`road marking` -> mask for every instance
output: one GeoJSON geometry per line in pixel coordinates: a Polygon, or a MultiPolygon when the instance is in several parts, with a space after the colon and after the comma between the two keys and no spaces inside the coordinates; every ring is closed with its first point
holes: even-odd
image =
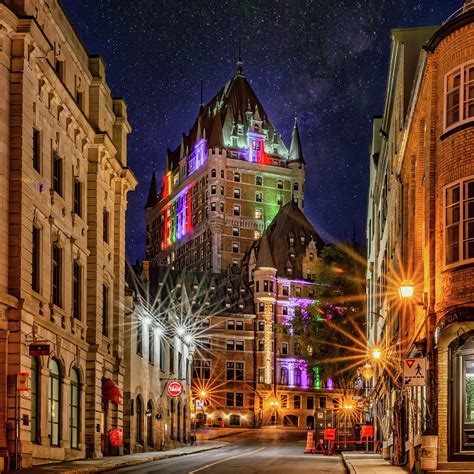
{"type": "Polygon", "coordinates": [[[266,448],[264,447],[263,447],[256,450],[250,452],[244,453],[221,460],[207,465],[195,470],[189,472],[188,474],[194,474],[198,472],[221,463],[244,456],[258,452],[266,448]]]}

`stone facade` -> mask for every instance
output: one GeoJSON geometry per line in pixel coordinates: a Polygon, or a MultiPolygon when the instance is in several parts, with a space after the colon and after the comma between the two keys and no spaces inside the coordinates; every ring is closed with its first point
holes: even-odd
{"type": "Polygon", "coordinates": [[[474,186],[474,157],[473,122],[468,96],[473,97],[468,84],[469,68],[474,62],[474,14],[468,3],[441,28],[408,30],[410,36],[424,34],[424,46],[404,41],[403,54],[398,31],[394,33],[391,64],[391,74],[384,117],[374,122],[374,131],[383,130],[382,137],[374,136],[371,160],[371,179],[368,224],[369,259],[368,276],[368,344],[396,345],[398,358],[427,356],[429,365],[427,387],[405,389],[405,406],[390,406],[391,395],[400,393],[389,386],[379,372],[376,382],[379,395],[376,404],[382,405],[385,397],[385,420],[380,419],[381,428],[388,427],[383,435],[385,447],[391,449],[396,461],[407,460],[410,467],[420,468],[422,434],[436,434],[438,438],[438,466],[447,469],[450,461],[473,462],[474,451],[465,444],[470,438],[468,422],[471,418],[470,391],[462,381],[469,380],[470,372],[460,373],[458,364],[468,364],[470,333],[474,326],[474,259],[471,203],[474,186]],[[416,283],[413,302],[401,302],[396,298],[398,284],[407,278],[416,283]],[[409,54],[415,67],[407,77],[398,60],[409,54]],[[397,437],[389,427],[397,423],[402,426],[403,444],[397,437]],[[405,106],[397,109],[397,100],[405,106]],[[382,319],[372,313],[382,313],[382,319]]]}
{"type": "Polygon", "coordinates": [[[58,2],[11,0],[0,5],[0,155],[0,312],[1,336],[0,433],[1,469],[86,457],[100,457],[109,452],[106,440],[109,428],[123,425],[122,406],[102,400],[103,379],[112,379],[119,386],[123,385],[124,260],[125,214],[128,193],[137,183],[127,166],[126,138],[130,131],[124,99],[112,99],[105,77],[105,66],[101,58],[88,55],[58,2]],[[16,374],[22,372],[30,376],[30,391],[19,393],[17,413],[15,417],[16,374]],[[51,356],[29,356],[29,344],[41,340],[50,345],[51,356]],[[15,441],[15,418],[19,418],[19,439],[15,441]]]}

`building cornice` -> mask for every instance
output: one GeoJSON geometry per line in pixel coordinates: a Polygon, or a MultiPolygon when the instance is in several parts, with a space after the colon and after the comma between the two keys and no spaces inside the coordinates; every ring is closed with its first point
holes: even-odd
{"type": "Polygon", "coordinates": [[[434,34],[428,42],[424,48],[427,52],[434,52],[438,45],[448,36],[457,30],[473,22],[474,22],[474,10],[469,10],[442,25],[434,34]]]}

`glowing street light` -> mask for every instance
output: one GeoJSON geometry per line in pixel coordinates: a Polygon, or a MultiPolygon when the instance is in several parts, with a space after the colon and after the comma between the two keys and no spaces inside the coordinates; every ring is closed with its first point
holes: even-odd
{"type": "Polygon", "coordinates": [[[382,356],[382,352],[380,348],[378,347],[374,347],[371,352],[372,358],[372,359],[376,361],[381,359],[382,356]]]}
{"type": "Polygon", "coordinates": [[[187,344],[191,344],[193,341],[193,336],[190,334],[186,334],[184,337],[184,342],[187,344]]]}
{"type": "Polygon", "coordinates": [[[413,297],[415,289],[415,285],[413,281],[411,280],[403,280],[400,284],[399,289],[399,293],[401,298],[404,299],[410,299],[413,297]]]}
{"type": "Polygon", "coordinates": [[[199,394],[200,398],[204,398],[208,395],[207,394],[205,390],[201,390],[199,394]]]}
{"type": "Polygon", "coordinates": [[[186,331],[186,330],[183,326],[179,326],[176,331],[176,332],[179,337],[183,337],[185,335],[186,331]]]}
{"type": "Polygon", "coordinates": [[[360,371],[361,374],[364,379],[369,380],[373,377],[374,373],[374,369],[370,363],[368,361],[362,368],[360,371]]]}

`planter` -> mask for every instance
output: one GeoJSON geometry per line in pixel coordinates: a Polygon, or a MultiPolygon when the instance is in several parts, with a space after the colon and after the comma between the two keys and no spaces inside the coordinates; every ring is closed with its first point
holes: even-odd
{"type": "Polygon", "coordinates": [[[438,441],[438,436],[427,435],[422,437],[421,469],[424,471],[433,471],[437,470],[438,441]]]}

